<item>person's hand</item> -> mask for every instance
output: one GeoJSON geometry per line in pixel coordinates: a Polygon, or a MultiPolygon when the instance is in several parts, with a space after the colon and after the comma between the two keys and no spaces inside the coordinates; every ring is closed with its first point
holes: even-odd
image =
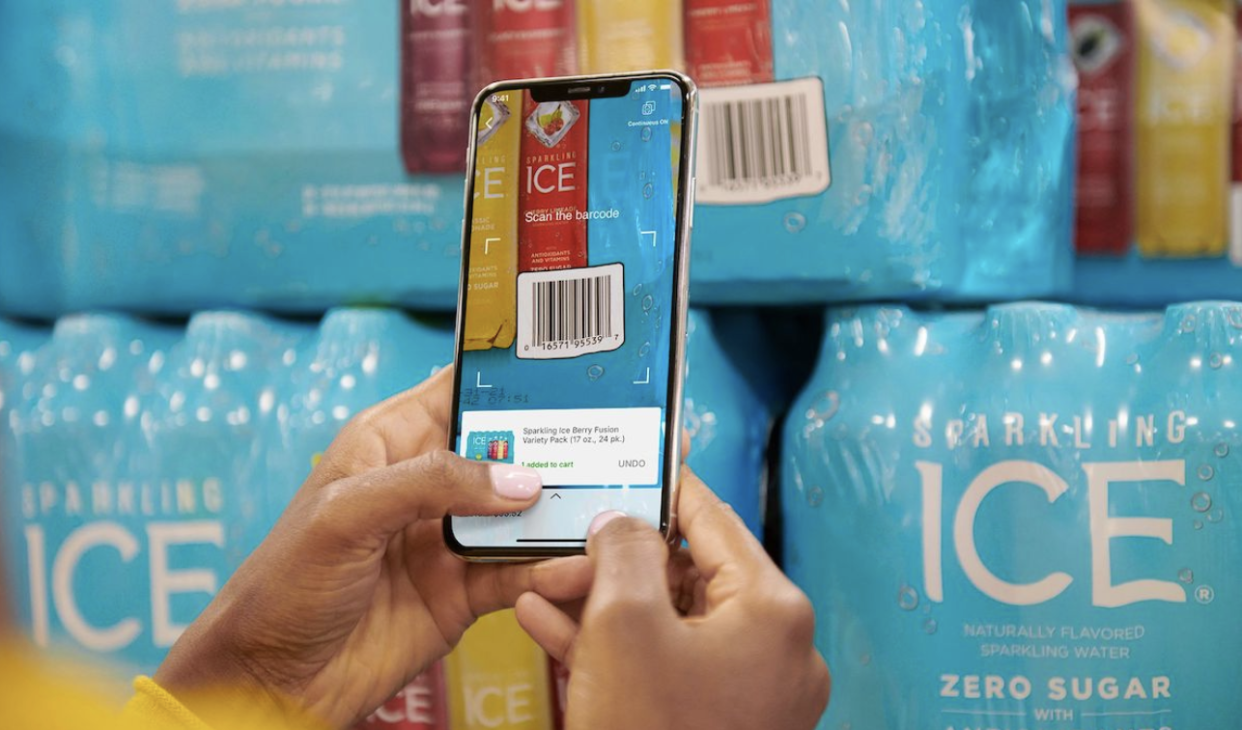
{"type": "Polygon", "coordinates": [[[448,367],[421,385],[357,415],[337,437],[261,546],[246,561],[173,648],[154,680],[201,715],[212,716],[210,701],[195,707],[192,698],[207,690],[223,688],[273,700],[276,706],[306,711],[333,727],[343,727],[374,709],[435,660],[448,653],[478,616],[512,605],[522,593],[533,590],[572,600],[585,594],[591,575],[585,556],[522,565],[470,564],[448,552],[441,532],[444,515],[485,515],[519,511],[537,502],[542,485],[535,471],[511,465],[472,462],[446,451],[453,373],[448,367]]]}
{"type": "Polygon", "coordinates": [[[717,498],[683,466],[678,518],[681,533],[689,542],[689,554],[679,551],[668,571],[669,549],[659,533],[643,522],[614,512],[597,516],[587,547],[595,577],[579,624],[551,603],[558,598],[530,593],[519,598],[516,611],[520,623],[541,646],[571,670],[565,723],[568,730],[609,730],[613,728],[747,730],[757,728],[812,729],[826,708],[830,689],[829,669],[813,645],[814,615],[807,597],[780,572],[731,508],[717,498]]]}

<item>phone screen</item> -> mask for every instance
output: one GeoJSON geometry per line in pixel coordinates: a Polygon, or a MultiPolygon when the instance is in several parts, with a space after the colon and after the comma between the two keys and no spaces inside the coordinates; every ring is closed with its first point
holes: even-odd
{"type": "Polygon", "coordinates": [[[675,452],[669,420],[676,389],[671,379],[679,327],[681,246],[679,214],[687,89],[674,77],[652,76],[611,82],[609,95],[575,98],[560,85],[495,90],[475,108],[477,133],[468,202],[453,440],[457,453],[469,459],[519,464],[539,470],[545,486],[539,503],[519,514],[450,519],[446,535],[458,550],[539,554],[582,549],[590,522],[598,513],[615,508],[664,529],[668,518],[662,495],[672,474],[665,457],[675,452]]]}

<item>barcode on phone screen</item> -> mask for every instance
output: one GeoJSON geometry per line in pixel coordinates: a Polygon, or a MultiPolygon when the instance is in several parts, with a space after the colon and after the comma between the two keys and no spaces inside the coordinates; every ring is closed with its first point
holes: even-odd
{"type": "Polygon", "coordinates": [[[792,81],[700,90],[702,109],[698,141],[697,203],[738,204],[762,203],[785,198],[818,194],[827,188],[831,181],[822,82],[818,77],[792,81]]]}
{"type": "Polygon", "coordinates": [[[517,327],[517,358],[522,359],[558,359],[614,350],[624,343],[624,268],[621,263],[585,268],[523,273],[518,276],[517,327]]]}

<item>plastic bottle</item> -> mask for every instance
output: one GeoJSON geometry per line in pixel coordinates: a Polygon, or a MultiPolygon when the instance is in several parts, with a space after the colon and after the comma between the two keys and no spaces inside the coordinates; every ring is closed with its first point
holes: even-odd
{"type": "Polygon", "coordinates": [[[447,700],[443,680],[443,669],[440,663],[435,663],[390,699],[355,726],[353,730],[449,730],[447,718],[447,700]]]}
{"type": "Polygon", "coordinates": [[[1002,728],[1032,727],[1066,717],[1175,718],[1188,727],[1222,727],[1242,709],[1228,667],[1242,648],[1242,637],[1230,630],[1242,587],[1230,565],[1242,549],[1242,539],[1234,527],[1236,452],[1242,445],[1235,408],[1237,369],[1242,361],[1242,303],[1201,302],[1150,313],[1101,312],[1051,304],[1026,303],[947,313],[926,313],[885,305],[830,312],[817,371],[793,408],[785,432],[781,494],[785,525],[785,568],[817,608],[816,640],[833,670],[834,699],[819,728],[864,727],[882,730],[959,723],[1002,728]]]}
{"type": "Polygon", "coordinates": [[[445,662],[446,682],[449,690],[451,726],[453,730],[490,730],[501,727],[511,730],[551,730],[553,721],[548,673],[547,656],[519,626],[513,612],[509,610],[483,616],[468,630],[445,662]]]}
{"type": "Polygon", "coordinates": [[[1071,2],[1070,21],[1071,52],[1079,75],[1078,102],[1078,176],[1076,192],[1076,251],[1089,254],[1125,254],[1131,246],[1133,227],[1133,139],[1132,135],[1134,46],[1136,40],[1130,3],[1121,0],[1091,1],[1071,2]]]}
{"type": "Polygon", "coordinates": [[[766,453],[771,417],[768,409],[720,345],[714,328],[712,315],[701,310],[691,310],[687,327],[685,398],[683,417],[684,428],[691,438],[691,449],[686,462],[720,498],[730,503],[752,532],[762,540],[763,534],[764,499],[766,491],[766,453]]]}
{"type": "Polygon", "coordinates": [[[519,218],[518,207],[521,172],[521,139],[523,135],[523,91],[508,91],[491,95],[484,103],[479,124],[475,171],[475,187],[471,212],[470,269],[467,275],[468,299],[464,324],[464,349],[469,350],[496,348],[505,349],[512,345],[516,326],[516,280],[518,261],[519,218]]]}
{"type": "Polygon", "coordinates": [[[681,69],[684,65],[682,0],[632,0],[625,2],[606,0],[580,0],[577,5],[579,56],[582,73],[607,73],[664,68],[681,69]]]}
{"type": "Polygon", "coordinates": [[[1135,0],[1135,10],[1139,35],[1136,108],[1137,242],[1142,256],[1201,257],[1226,253],[1229,155],[1231,80],[1235,49],[1235,24],[1232,4],[1225,0],[1135,0]]]}
{"type": "Polygon", "coordinates": [[[280,417],[274,406],[280,402],[288,368],[295,362],[299,341],[307,335],[307,326],[234,311],[207,311],[192,316],[183,339],[173,348],[159,383],[148,432],[161,486],[174,491],[163,514],[179,523],[193,523],[198,544],[181,549],[185,563],[200,568],[195,591],[182,599],[170,620],[177,625],[188,624],[266,534],[275,517],[268,512],[268,491],[285,488],[283,480],[301,482],[287,472],[273,473],[267,469],[267,455],[277,448],[272,421],[280,417]]]}
{"type": "Polygon", "coordinates": [[[443,173],[460,172],[464,167],[467,138],[465,121],[474,92],[469,61],[472,53],[470,34],[472,22],[468,0],[401,0],[402,61],[401,80],[401,149],[406,168],[411,173],[443,173]]]}
{"type": "Polygon", "coordinates": [[[28,595],[27,563],[20,557],[25,551],[23,535],[28,514],[22,502],[21,486],[25,472],[22,448],[24,434],[28,428],[25,415],[29,410],[27,404],[36,394],[33,378],[37,351],[51,335],[48,329],[0,318],[0,555],[3,559],[5,591],[23,626],[31,627],[30,601],[15,598],[28,595]]]}
{"type": "Polygon", "coordinates": [[[477,4],[474,9],[476,15],[475,34],[478,50],[475,87],[480,88],[496,80],[532,78],[573,75],[578,67],[575,10],[576,0],[489,0],[477,4]]]}
{"type": "Polygon", "coordinates": [[[727,0],[684,0],[684,23],[686,66],[688,74],[702,87],[769,82],[773,80],[773,56],[771,36],[771,14],[768,0],[753,0],[744,4],[727,0]]]}
{"type": "Polygon", "coordinates": [[[412,318],[396,309],[344,308],[330,311],[320,323],[317,334],[305,339],[295,365],[288,371],[289,389],[281,395],[276,409],[281,447],[270,454],[273,475],[283,475],[284,481],[273,484],[267,492],[267,513],[274,522],[325,450],[348,420],[367,408],[418,383],[452,361],[452,332],[448,328],[412,318]]]}
{"type": "Polygon", "coordinates": [[[178,563],[168,561],[176,532],[159,517],[168,491],[153,478],[154,464],[142,416],[174,333],[171,329],[116,315],[84,314],[58,320],[51,340],[37,352],[27,376],[22,402],[9,413],[16,473],[6,490],[18,496],[21,509],[6,514],[4,529],[14,550],[9,564],[18,566],[8,579],[15,588],[19,621],[37,646],[67,648],[152,670],[172,640],[165,610],[177,593],[178,563]]]}

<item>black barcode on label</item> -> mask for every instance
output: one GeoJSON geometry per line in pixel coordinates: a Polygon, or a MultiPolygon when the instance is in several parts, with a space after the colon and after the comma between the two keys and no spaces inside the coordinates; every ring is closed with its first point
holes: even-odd
{"type": "Polygon", "coordinates": [[[822,192],[830,182],[822,84],[818,78],[787,82],[703,90],[699,148],[697,203],[755,203],[822,192]]]}
{"type": "Polygon", "coordinates": [[[586,268],[524,273],[518,277],[518,306],[517,357],[524,359],[558,359],[617,349],[624,341],[624,268],[620,263],[586,268]]]}
{"type": "Polygon", "coordinates": [[[532,316],[534,321],[533,344],[537,346],[612,335],[611,313],[608,305],[611,299],[612,278],[608,274],[589,278],[535,282],[534,287],[532,316]]]}

